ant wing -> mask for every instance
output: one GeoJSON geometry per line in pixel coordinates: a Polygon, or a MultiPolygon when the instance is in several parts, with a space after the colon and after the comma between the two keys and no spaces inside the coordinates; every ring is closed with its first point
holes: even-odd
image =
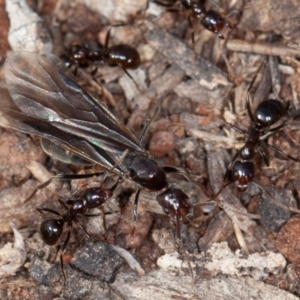
{"type": "Polygon", "coordinates": [[[48,122],[36,119],[33,118],[25,114],[15,105],[10,96],[8,91],[4,86],[2,82],[0,85],[1,102],[0,117],[0,122],[1,126],[14,129],[25,133],[37,135],[50,140],[57,145],[81,158],[85,161],[101,165],[105,168],[113,168],[113,171],[122,176],[126,170],[122,170],[121,166],[114,167],[115,161],[104,151],[102,149],[96,148],[86,140],[65,132],[55,127],[48,122]]]}
{"type": "Polygon", "coordinates": [[[68,75],[69,70],[64,67],[57,57],[50,55],[44,56],[27,52],[20,53],[16,52],[9,55],[4,66],[5,81],[10,97],[1,103],[0,112],[5,116],[9,126],[29,133],[37,134],[52,141],[62,147],[73,152],[78,156],[91,162],[100,164],[108,168],[115,164],[123,153],[127,150],[140,153],[145,153],[137,138],[102,104],[93,99],[68,75]],[[98,159],[94,156],[98,151],[98,159]],[[110,164],[102,163],[109,160],[110,164]]]}

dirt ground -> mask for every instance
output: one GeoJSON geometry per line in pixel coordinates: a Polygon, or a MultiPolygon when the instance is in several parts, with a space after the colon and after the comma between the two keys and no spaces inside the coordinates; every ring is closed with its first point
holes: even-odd
{"type": "MultiPolygon", "coordinates": [[[[103,45],[110,29],[109,45],[128,44],[140,53],[141,65],[135,70],[127,70],[130,76],[119,66],[112,67],[104,63],[89,63],[87,67],[71,66],[70,70],[79,84],[96,99],[105,103],[109,110],[139,138],[147,121],[152,119],[142,144],[161,166],[170,166],[184,170],[177,172],[167,167],[168,183],[187,193],[192,213],[180,223],[180,241],[176,240],[176,222],[168,216],[156,200],[157,194],[142,190],[138,201],[138,220],[133,220],[133,209],[137,186],[132,180],[125,180],[117,185],[111,198],[102,206],[98,217],[79,217],[78,222],[89,232],[89,240],[76,224],[70,229],[71,237],[63,257],[66,282],[62,274],[56,246],[47,246],[40,237],[39,228],[44,218],[54,218],[52,214],[41,215],[35,208],[39,206],[65,213],[58,200],[65,201],[77,188],[100,187],[111,188],[119,178],[112,171],[103,184],[103,175],[88,179],[56,181],[36,193],[28,202],[24,202],[37,186],[57,174],[83,174],[105,171],[101,165],[78,166],[59,162],[44,153],[37,137],[1,127],[0,144],[0,299],[258,299],[298,299],[300,294],[300,229],[299,206],[300,196],[299,163],[261,144],[260,150],[267,157],[269,165],[257,152],[254,159],[255,171],[254,181],[245,192],[239,192],[234,183],[223,187],[227,167],[244,144],[245,134],[252,123],[246,108],[247,94],[250,98],[253,113],[260,102],[267,99],[282,100],[283,109],[288,108],[277,124],[289,121],[288,125],[263,140],[300,161],[299,151],[300,81],[300,17],[299,2],[295,0],[235,0],[206,1],[205,7],[219,12],[227,21],[222,38],[204,28],[201,20],[179,5],[181,1],[162,1],[155,3],[144,0],[14,0],[0,0],[0,61],[4,64],[8,51],[51,53],[60,56],[76,45],[98,42],[103,45]],[[230,124],[243,130],[237,131],[230,124]],[[213,196],[222,188],[218,196],[213,196]]],[[[65,223],[64,232],[57,245],[63,245],[69,228],[65,223]]],[[[0,76],[3,82],[5,74],[2,70],[0,76]]]]}

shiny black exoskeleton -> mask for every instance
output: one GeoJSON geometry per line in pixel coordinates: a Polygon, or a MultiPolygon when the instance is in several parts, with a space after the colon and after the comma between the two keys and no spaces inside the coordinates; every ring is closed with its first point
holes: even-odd
{"type": "MultiPolygon", "coordinates": [[[[189,198],[181,189],[175,188],[169,185],[164,169],[158,166],[156,162],[148,157],[136,155],[126,157],[124,163],[128,166],[130,179],[137,183],[150,192],[159,192],[156,199],[163,209],[165,213],[169,215],[174,221],[176,225],[176,235],[178,240],[180,240],[180,223],[184,220],[188,220],[192,212],[192,206],[189,201],[189,198]]],[[[134,214],[136,219],[137,215],[136,209],[140,190],[138,190],[135,200],[135,210],[134,214]]]]}
{"type": "MultiPolygon", "coordinates": [[[[2,98],[0,110],[1,115],[6,116],[1,120],[6,122],[6,126],[39,136],[49,142],[43,144],[43,148],[52,149],[46,153],[56,153],[55,158],[65,163],[67,154],[72,154],[72,159],[67,161],[74,164],[78,162],[88,164],[96,164],[117,175],[121,180],[129,180],[141,187],[136,195],[135,202],[137,206],[139,191],[142,189],[149,192],[160,194],[159,201],[164,209],[173,217],[175,222],[186,219],[192,210],[192,206],[188,204],[188,197],[183,191],[175,194],[165,172],[171,167],[161,167],[150,156],[142,144],[144,133],[139,140],[119,119],[111,113],[103,103],[92,98],[70,77],[67,69],[61,63],[57,57],[50,55],[32,55],[31,53],[15,52],[8,56],[4,66],[4,71],[6,75],[6,87],[0,86],[2,98]],[[26,76],[26,80],[16,80],[16,78],[23,78],[24,70],[33,70],[35,74],[26,76]],[[13,101],[22,96],[22,101],[13,101]],[[48,88],[39,88],[44,85],[48,88]]],[[[60,174],[37,187],[30,196],[27,201],[40,189],[44,188],[54,180],[67,180],[91,177],[96,174],[74,175],[60,174]]],[[[57,226],[74,223],[79,212],[73,213],[73,206],[69,202],[70,207],[67,212],[57,226]]],[[[189,179],[187,174],[179,169],[171,168],[184,176],[189,179]]],[[[89,202],[83,207],[90,208],[89,202]]]]}
{"type": "Polygon", "coordinates": [[[88,210],[99,207],[107,201],[113,194],[113,192],[119,182],[109,189],[104,189],[100,186],[99,188],[90,188],[85,190],[80,197],[73,198],[77,191],[65,202],[58,200],[65,212],[61,213],[55,210],[50,209],[46,207],[36,207],[37,211],[42,214],[46,213],[50,213],[57,216],[57,218],[48,218],[43,221],[40,226],[40,234],[45,244],[52,246],[56,244],[62,236],[65,224],[68,227],[67,234],[65,239],[60,247],[60,258],[61,268],[65,281],[66,277],[63,268],[63,256],[70,239],[73,226],[75,224],[81,229],[87,238],[91,238],[84,228],[78,221],[79,216],[91,217],[100,215],[98,214],[89,214],[88,210]]]}
{"type": "MultiPolygon", "coordinates": [[[[224,39],[223,30],[226,27],[230,27],[229,23],[227,22],[225,18],[220,15],[217,11],[211,9],[207,11],[205,7],[205,0],[185,0],[173,1],[163,2],[158,0],[153,2],[169,7],[174,7],[177,2],[184,10],[189,11],[189,16],[188,18],[190,27],[193,29],[192,18],[200,19],[201,25],[206,29],[218,35],[219,38],[224,39]]],[[[194,35],[192,32],[192,39],[194,44],[194,35]]]]}
{"type": "MultiPolygon", "coordinates": [[[[289,124],[290,119],[272,128],[287,112],[289,104],[285,105],[281,102],[277,100],[271,99],[263,101],[259,104],[253,114],[250,107],[249,99],[247,97],[247,110],[252,124],[247,132],[235,126],[230,125],[236,130],[246,135],[247,137],[245,144],[238,152],[229,166],[226,173],[225,178],[228,177],[229,172],[231,172],[232,180],[236,185],[239,191],[245,191],[253,180],[255,175],[255,166],[253,161],[255,153],[258,152],[262,157],[267,165],[269,164],[268,159],[261,149],[262,144],[266,146],[270,149],[279,153],[283,154],[281,150],[274,146],[268,144],[263,138],[265,135],[272,134],[289,124]]],[[[299,163],[300,160],[289,155],[285,155],[286,157],[299,163]]]]}
{"type": "Polygon", "coordinates": [[[128,69],[135,69],[139,67],[141,63],[140,56],[137,50],[129,45],[125,44],[120,44],[108,46],[110,37],[110,29],[106,36],[105,44],[106,45],[102,46],[98,44],[97,47],[90,47],[86,42],[82,45],[75,45],[70,48],[67,54],[63,54],[61,58],[67,67],[75,66],[84,68],[88,67],[92,63],[100,63],[98,62],[106,63],[110,66],[118,66],[125,70],[128,69]]]}

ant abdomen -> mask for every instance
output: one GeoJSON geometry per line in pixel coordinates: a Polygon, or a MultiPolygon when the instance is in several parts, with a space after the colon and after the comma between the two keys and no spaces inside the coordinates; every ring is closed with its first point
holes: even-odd
{"type": "Polygon", "coordinates": [[[63,232],[64,220],[60,218],[61,219],[47,219],[42,222],[40,226],[40,233],[42,238],[45,243],[46,244],[51,246],[57,243],[63,232]]]}
{"type": "Polygon", "coordinates": [[[213,10],[209,10],[203,17],[201,20],[201,25],[202,23],[203,27],[212,32],[218,34],[219,38],[221,38],[223,39],[224,37],[222,33],[223,28],[226,26],[228,27],[229,25],[223,17],[217,12],[213,10]]]}
{"type": "Polygon", "coordinates": [[[125,69],[135,69],[139,67],[141,63],[140,56],[136,49],[128,45],[124,44],[121,44],[117,45],[110,46],[107,52],[104,56],[110,66],[119,66],[125,69]]]}
{"type": "Polygon", "coordinates": [[[246,191],[249,185],[249,183],[253,181],[255,173],[255,167],[253,162],[251,161],[245,161],[243,162],[239,161],[235,161],[232,168],[232,179],[236,184],[238,190],[242,192],[246,191]]]}
{"type": "Polygon", "coordinates": [[[284,114],[285,114],[287,109],[284,104],[280,101],[271,99],[263,101],[257,106],[257,107],[254,114],[258,127],[265,128],[274,124],[281,119],[284,114]]]}
{"type": "Polygon", "coordinates": [[[172,187],[170,187],[156,197],[156,198],[158,202],[163,208],[166,214],[167,214],[172,218],[178,221],[183,219],[187,219],[188,215],[190,215],[192,210],[192,209],[191,205],[189,201],[189,197],[180,189],[172,187]]]}

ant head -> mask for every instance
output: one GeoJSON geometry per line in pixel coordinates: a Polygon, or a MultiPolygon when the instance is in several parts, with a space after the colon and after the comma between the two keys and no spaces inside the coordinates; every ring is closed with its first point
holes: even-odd
{"type": "Polygon", "coordinates": [[[287,109],[287,107],[285,107],[283,103],[277,100],[270,99],[268,100],[262,101],[257,107],[254,113],[254,116],[256,121],[255,125],[258,130],[261,130],[274,124],[284,115],[287,109]]]}
{"type": "Polygon", "coordinates": [[[180,220],[185,219],[190,215],[192,211],[192,207],[189,201],[189,197],[180,189],[172,187],[170,187],[160,194],[156,198],[158,202],[163,208],[166,214],[170,215],[170,217],[176,220],[180,220]]]}
{"type": "Polygon", "coordinates": [[[40,229],[40,233],[42,238],[45,243],[46,244],[51,246],[52,245],[56,244],[56,243],[62,235],[64,223],[65,223],[63,219],[45,219],[41,224],[40,229]]]}
{"type": "Polygon", "coordinates": [[[217,12],[213,10],[209,10],[201,20],[201,24],[208,30],[214,33],[218,34],[219,38],[224,39],[224,35],[222,33],[223,28],[228,25],[225,19],[217,12]]]}

